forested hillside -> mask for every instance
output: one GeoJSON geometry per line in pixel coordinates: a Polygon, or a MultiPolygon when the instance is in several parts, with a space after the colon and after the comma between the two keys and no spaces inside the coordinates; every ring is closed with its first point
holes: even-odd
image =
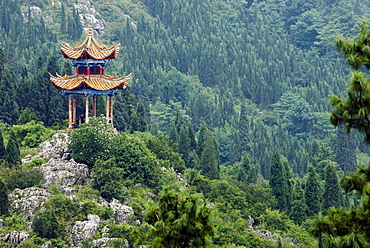
{"type": "MultiPolygon", "coordinates": [[[[95,39],[109,46],[121,42],[121,50],[118,58],[111,62],[105,74],[124,76],[133,72],[129,87],[116,97],[114,108],[114,127],[121,132],[120,137],[106,142],[107,148],[95,143],[89,151],[80,151],[81,143],[92,144],[92,135],[86,126],[86,136],[74,137],[71,146],[76,161],[87,165],[92,173],[93,188],[106,200],[117,199],[123,203],[128,193],[112,190],[112,184],[129,189],[139,182],[159,197],[160,188],[172,184],[175,179],[159,180],[163,172],[159,168],[172,168],[183,175],[191,193],[202,192],[204,197],[215,205],[213,244],[217,247],[291,247],[298,244],[302,247],[315,247],[319,241],[308,235],[309,219],[320,212],[325,213],[331,207],[347,207],[358,202],[357,197],[345,195],[339,186],[339,177],[355,172],[357,166],[369,165],[370,149],[363,144],[363,137],[354,131],[349,134],[340,125],[337,129],[329,123],[331,107],[328,100],[332,94],[343,96],[349,79],[350,68],[342,54],[334,47],[338,38],[349,40],[356,38],[362,22],[370,19],[370,2],[365,0],[226,0],[128,0],[94,1],[0,0],[0,130],[3,137],[0,141],[0,156],[3,167],[18,172],[7,172],[0,175],[8,189],[16,189],[10,175],[27,174],[28,167],[15,169],[20,163],[20,157],[14,157],[11,151],[16,150],[23,157],[58,130],[66,129],[67,101],[49,81],[49,74],[72,75],[71,63],[60,54],[60,42],[67,42],[72,46],[81,44],[88,26],[92,22],[95,39]],[[249,215],[256,219],[255,225],[278,234],[280,239],[267,241],[245,230],[249,215]],[[98,182],[108,169],[118,177],[108,179],[107,185],[98,182]],[[138,161],[128,159],[134,152],[141,151],[138,161]]],[[[98,116],[105,111],[103,99],[98,100],[98,116]]],[[[77,113],[83,113],[83,98],[77,102],[77,113]]],[[[143,211],[145,203],[134,203],[134,210],[143,211]]],[[[139,216],[138,220],[152,224],[149,217],[139,216]]],[[[37,179],[20,188],[38,185],[37,179]]],[[[135,198],[145,193],[134,191],[135,198]]],[[[140,237],[145,240],[143,233],[146,227],[142,227],[140,237]]],[[[97,140],[105,140],[107,136],[98,136],[97,140]]],[[[64,224],[71,220],[63,219],[64,224]]]]}

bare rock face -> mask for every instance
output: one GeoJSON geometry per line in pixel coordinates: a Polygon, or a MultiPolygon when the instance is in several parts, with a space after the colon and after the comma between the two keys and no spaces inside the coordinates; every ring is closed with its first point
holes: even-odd
{"type": "Polygon", "coordinates": [[[114,213],[113,217],[114,217],[116,224],[124,223],[128,223],[130,219],[130,216],[134,215],[134,211],[133,211],[132,207],[126,206],[127,205],[123,205],[116,199],[111,199],[113,200],[109,203],[109,207],[111,207],[114,213]]]}
{"type": "MultiPolygon", "coordinates": [[[[103,21],[97,18],[99,14],[96,10],[94,5],[91,2],[87,1],[85,2],[81,2],[75,3],[75,9],[77,9],[80,14],[79,15],[81,21],[84,27],[86,27],[87,27],[87,24],[91,23],[94,30],[98,35],[103,35],[105,32],[105,27],[103,21]]],[[[84,33],[88,32],[87,28],[86,28],[84,33]]]]}
{"type": "Polygon", "coordinates": [[[70,143],[70,138],[67,133],[63,133],[59,132],[61,133],[57,133],[53,136],[51,141],[47,140],[41,144],[39,145],[39,149],[42,150],[36,157],[44,158],[68,160],[71,158],[71,152],[68,148],[68,144],[70,143]]]}
{"type": "Polygon", "coordinates": [[[11,247],[17,247],[21,242],[29,239],[29,235],[27,232],[23,231],[12,231],[12,232],[7,234],[3,237],[3,241],[9,243],[11,247]]]}
{"type": "Polygon", "coordinates": [[[34,216],[37,210],[41,208],[45,203],[45,201],[52,195],[44,189],[39,188],[35,187],[30,187],[32,188],[27,188],[22,190],[20,189],[16,189],[11,192],[8,197],[10,203],[10,209],[18,212],[23,213],[26,223],[30,227],[34,216]]]}
{"type": "MultiPolygon", "coordinates": [[[[110,238],[105,237],[98,239],[91,242],[91,248],[101,248],[106,247],[113,241],[117,239],[113,238],[110,238]]],[[[124,243],[123,247],[129,247],[127,240],[126,240],[125,245],[124,243]]]]}
{"type": "Polygon", "coordinates": [[[61,187],[71,186],[77,184],[83,184],[88,177],[89,177],[88,166],[83,164],[76,163],[72,158],[68,161],[60,159],[50,159],[47,163],[40,166],[40,170],[44,173],[44,183],[41,187],[48,188],[53,184],[57,184],[60,188],[61,187]]]}
{"type": "Polygon", "coordinates": [[[69,244],[73,247],[82,247],[82,241],[89,238],[93,237],[93,236],[96,232],[100,224],[100,220],[99,216],[90,214],[88,216],[88,220],[84,221],[76,221],[74,225],[72,226],[71,230],[66,230],[71,232],[71,235],[69,239],[69,244]]]}

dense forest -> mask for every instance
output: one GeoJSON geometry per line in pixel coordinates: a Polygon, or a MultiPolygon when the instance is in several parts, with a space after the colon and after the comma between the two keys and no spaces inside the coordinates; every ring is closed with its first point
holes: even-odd
{"type": "MultiPolygon", "coordinates": [[[[361,198],[351,192],[348,182],[357,167],[368,166],[370,159],[370,150],[357,130],[348,131],[340,120],[335,127],[329,121],[332,109],[330,96],[345,97],[352,65],[343,49],[336,49],[336,39],[354,40],[369,19],[370,2],[365,0],[161,0],[62,1],[34,0],[0,0],[0,155],[2,171],[0,175],[0,198],[16,188],[39,186],[42,182],[42,173],[29,173],[46,161],[35,160],[32,164],[21,165],[21,159],[28,154],[36,155],[38,144],[48,139],[57,131],[67,129],[67,99],[49,82],[50,74],[70,75],[74,73],[71,64],[60,52],[60,42],[79,45],[85,37],[88,24],[92,23],[95,38],[106,45],[121,44],[121,51],[117,59],[111,61],[106,74],[121,75],[133,74],[128,88],[114,99],[114,126],[118,133],[97,119],[90,125],[83,125],[78,132],[73,132],[70,147],[73,159],[88,166],[92,176],[77,200],[72,201],[53,188],[54,195],[38,215],[31,230],[33,237],[24,247],[37,247],[47,240],[53,240],[54,247],[67,247],[65,227],[73,221],[82,220],[90,213],[97,213],[109,223],[109,215],[103,208],[77,209],[83,202],[93,204],[95,198],[114,199],[133,207],[137,219],[126,225],[110,224],[111,238],[127,239],[131,248],[141,244],[150,244],[154,247],[165,247],[166,241],[155,221],[163,207],[160,203],[178,194],[184,196],[177,201],[194,201],[194,207],[204,210],[203,219],[205,242],[194,239],[194,247],[329,247],[330,239],[311,229],[321,220],[313,216],[331,214],[331,208],[348,208],[361,205],[361,198]],[[254,219],[256,227],[276,233],[279,238],[274,240],[264,238],[248,230],[250,217],[254,219]],[[47,217],[54,218],[58,226],[51,228],[56,232],[46,232],[40,227],[47,217]],[[149,191],[153,196],[154,204],[145,201],[149,191]],[[340,188],[340,179],[346,177],[347,187],[340,188]],[[57,201],[63,201],[71,208],[65,209],[57,201]],[[54,216],[65,211],[72,214],[54,216]],[[133,225],[138,220],[142,225],[133,225]]],[[[9,211],[5,202],[0,205],[5,225],[0,231],[6,233],[18,228],[27,230],[18,213],[9,211]]],[[[98,100],[98,115],[105,112],[103,99],[98,100]]],[[[83,98],[77,102],[77,112],[83,113],[83,98]]],[[[110,247],[121,247],[118,241],[110,247]]],[[[366,170],[356,174],[359,178],[366,170]]]]}

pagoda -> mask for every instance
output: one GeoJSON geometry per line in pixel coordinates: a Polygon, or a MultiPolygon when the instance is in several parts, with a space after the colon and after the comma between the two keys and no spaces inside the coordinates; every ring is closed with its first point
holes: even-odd
{"type": "Polygon", "coordinates": [[[77,127],[79,122],[89,122],[89,98],[93,98],[92,109],[92,115],[96,117],[96,96],[106,96],[106,113],[105,117],[108,123],[113,123],[113,97],[119,93],[119,90],[125,89],[130,79],[131,74],[123,77],[104,75],[104,71],[111,59],[117,58],[120,48],[120,43],[109,48],[104,45],[100,45],[94,38],[91,24],[88,30],[88,35],[81,45],[72,47],[66,43],[61,43],[61,51],[64,57],[72,61],[72,66],[75,67],[76,75],[69,75],[62,76],[58,75],[54,76],[50,74],[50,80],[53,85],[62,91],[64,95],[69,97],[68,110],[69,108],[68,117],[69,129],[77,127]],[[81,114],[82,118],[78,121],[76,111],[76,96],[81,96],[85,97],[85,113],[81,114]]]}

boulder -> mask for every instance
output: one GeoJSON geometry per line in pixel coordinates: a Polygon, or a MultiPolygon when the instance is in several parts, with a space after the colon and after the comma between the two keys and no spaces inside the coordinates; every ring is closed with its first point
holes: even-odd
{"type": "MultiPolygon", "coordinates": [[[[41,208],[45,203],[45,201],[52,195],[44,189],[35,187],[30,187],[32,188],[27,188],[22,190],[20,189],[16,189],[11,192],[8,197],[10,204],[10,209],[19,212],[23,214],[26,222],[32,222],[34,216],[37,210],[41,208]]],[[[28,224],[30,228],[30,223],[28,223],[28,224]]]]}
{"type": "Polygon", "coordinates": [[[11,247],[16,247],[22,242],[26,240],[28,240],[30,235],[25,231],[12,231],[12,232],[5,235],[4,234],[3,241],[9,243],[11,247]]]}
{"type": "Polygon", "coordinates": [[[113,216],[115,220],[116,224],[124,223],[128,223],[130,219],[131,216],[134,215],[134,211],[133,211],[132,207],[126,206],[127,205],[123,205],[116,199],[111,199],[113,200],[109,203],[109,207],[111,207],[114,213],[113,216]]]}
{"type": "Polygon", "coordinates": [[[88,220],[84,221],[76,221],[74,225],[72,226],[70,230],[66,231],[71,233],[71,234],[69,238],[69,244],[73,247],[82,247],[82,242],[87,239],[93,237],[96,232],[97,231],[100,224],[100,220],[99,216],[90,214],[88,216],[88,220]]]}
{"type": "MultiPolygon", "coordinates": [[[[105,237],[98,239],[91,242],[91,246],[89,247],[94,248],[101,248],[106,247],[113,241],[117,239],[113,238],[110,238],[105,237]]],[[[127,240],[125,240],[125,244],[121,247],[129,247],[127,240]]]]}
{"type": "Polygon", "coordinates": [[[89,177],[88,165],[77,163],[72,159],[68,161],[60,159],[56,159],[52,158],[47,163],[40,166],[40,170],[44,173],[44,183],[41,187],[48,188],[53,184],[57,184],[60,188],[61,187],[71,186],[77,184],[84,184],[85,180],[89,177]]]}

